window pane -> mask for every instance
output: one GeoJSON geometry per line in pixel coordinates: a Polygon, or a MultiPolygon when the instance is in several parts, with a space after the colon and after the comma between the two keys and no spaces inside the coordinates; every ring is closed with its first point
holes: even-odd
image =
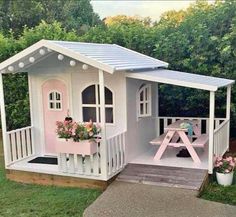
{"type": "Polygon", "coordinates": [[[140,103],[140,113],[141,115],[144,114],[144,108],[143,103],[140,103]]]}
{"type": "Polygon", "coordinates": [[[95,94],[95,85],[92,85],[88,87],[82,92],[82,103],[85,104],[96,104],[95,97],[96,97],[95,94]]]}
{"type": "Polygon", "coordinates": [[[60,95],[61,94],[56,92],[56,100],[60,100],[61,99],[60,95]]]}
{"type": "Polygon", "coordinates": [[[55,94],[53,92],[49,94],[49,99],[52,100],[54,99],[53,95],[55,94]]]}
{"type": "Polygon", "coordinates": [[[145,114],[148,114],[149,112],[149,105],[150,104],[146,103],[145,102],[146,110],[145,114]]]}
{"type": "Polygon", "coordinates": [[[148,100],[148,94],[149,88],[145,88],[145,100],[148,100]]]}
{"type": "MultiPolygon", "coordinates": [[[[105,88],[105,104],[108,105],[112,105],[113,103],[113,96],[111,95],[113,95],[111,91],[106,87],[105,88]]],[[[98,87],[98,102],[100,105],[100,95],[99,84],[98,87]]]]}
{"type": "Polygon", "coordinates": [[[56,103],[56,109],[61,109],[61,103],[56,103]]]}
{"type": "Polygon", "coordinates": [[[112,93],[109,89],[105,87],[105,104],[110,105],[112,105],[113,104],[112,93]]]}
{"type": "Polygon", "coordinates": [[[113,123],[113,108],[105,108],[106,123],[113,123]]]}
{"type": "Polygon", "coordinates": [[[54,103],[50,102],[50,109],[53,109],[54,107],[54,103]]]}
{"type": "Polygon", "coordinates": [[[86,122],[90,121],[91,120],[94,122],[96,122],[96,108],[94,107],[83,107],[83,121],[86,122]]]}
{"type": "Polygon", "coordinates": [[[141,91],[140,96],[140,101],[143,101],[144,99],[143,94],[144,96],[144,91],[141,91]]]}

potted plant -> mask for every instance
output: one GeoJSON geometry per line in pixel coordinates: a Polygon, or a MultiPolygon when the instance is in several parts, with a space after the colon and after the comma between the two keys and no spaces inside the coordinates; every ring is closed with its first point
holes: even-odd
{"type": "Polygon", "coordinates": [[[74,122],[71,120],[66,120],[62,122],[60,121],[56,122],[57,128],[56,130],[59,140],[56,144],[56,151],[59,153],[77,154],[86,155],[91,155],[97,152],[97,141],[98,143],[97,137],[100,132],[100,127],[91,121],[87,123],[78,123],[74,122]]]}
{"type": "Polygon", "coordinates": [[[216,176],[218,184],[225,186],[231,185],[233,181],[234,171],[236,163],[236,158],[235,158],[231,156],[226,156],[224,157],[217,157],[215,162],[216,176]]]}

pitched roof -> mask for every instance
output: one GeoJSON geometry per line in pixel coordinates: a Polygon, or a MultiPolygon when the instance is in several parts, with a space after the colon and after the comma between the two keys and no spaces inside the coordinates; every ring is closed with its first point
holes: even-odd
{"type": "Polygon", "coordinates": [[[76,42],[60,41],[42,40],[29,47],[12,57],[1,63],[0,64],[0,70],[8,71],[7,67],[11,65],[14,66],[15,64],[14,70],[23,70],[18,67],[19,63],[25,61],[24,65],[26,68],[31,65],[28,59],[31,56],[35,56],[37,61],[39,61],[44,58],[48,55],[51,53],[46,50],[44,55],[39,55],[39,50],[43,48],[47,48],[53,51],[67,56],[97,68],[101,69],[110,73],[114,73],[115,71],[126,70],[148,69],[152,69],[162,67],[167,67],[168,63],[162,61],[148,56],[134,51],[114,44],[106,44],[88,43],[76,42]]]}
{"type": "Polygon", "coordinates": [[[126,73],[127,77],[145,80],[157,82],[162,83],[175,85],[193,88],[201,89],[211,91],[216,91],[218,88],[234,84],[236,82],[233,80],[215,77],[196,74],[176,71],[164,69],[158,69],[156,70],[151,70],[147,71],[145,70],[136,72],[132,72],[126,73]]]}

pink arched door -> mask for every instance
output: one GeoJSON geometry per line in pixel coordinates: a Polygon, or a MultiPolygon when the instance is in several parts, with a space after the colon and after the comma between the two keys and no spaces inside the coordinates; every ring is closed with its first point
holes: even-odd
{"type": "Polygon", "coordinates": [[[44,124],[45,146],[45,153],[51,154],[55,153],[55,143],[57,142],[56,127],[56,121],[63,121],[66,116],[68,108],[68,98],[66,86],[62,81],[54,79],[52,79],[45,82],[42,87],[43,101],[44,124]]]}

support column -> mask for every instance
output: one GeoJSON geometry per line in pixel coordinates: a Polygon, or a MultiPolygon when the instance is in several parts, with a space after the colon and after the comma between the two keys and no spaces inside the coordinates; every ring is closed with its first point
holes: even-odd
{"type": "Polygon", "coordinates": [[[213,161],[214,143],[214,127],[215,109],[215,93],[214,91],[210,91],[210,97],[209,114],[209,141],[208,158],[208,171],[211,175],[213,172],[213,161]]]}
{"type": "Polygon", "coordinates": [[[0,100],[1,118],[2,135],[3,141],[3,146],[4,152],[5,166],[7,166],[10,162],[10,152],[6,131],[7,133],[6,121],[5,104],[4,95],[3,82],[2,73],[0,73],[0,100]]]}
{"type": "Polygon", "coordinates": [[[227,127],[227,150],[229,150],[229,146],[230,134],[230,112],[231,96],[231,85],[227,86],[227,92],[226,107],[226,119],[229,121],[227,127]]]}
{"type": "Polygon", "coordinates": [[[108,163],[107,158],[107,149],[106,138],[105,113],[105,95],[104,76],[104,72],[101,70],[99,70],[99,83],[100,101],[100,113],[101,123],[100,121],[101,127],[101,140],[100,145],[101,163],[101,170],[102,178],[105,180],[109,179],[108,178],[107,173],[108,175],[107,166],[108,163]]]}
{"type": "Polygon", "coordinates": [[[159,85],[157,82],[156,87],[156,100],[155,98],[156,102],[156,107],[155,112],[156,112],[155,116],[157,117],[156,122],[156,129],[157,137],[160,136],[160,126],[159,111],[159,85]]]}

